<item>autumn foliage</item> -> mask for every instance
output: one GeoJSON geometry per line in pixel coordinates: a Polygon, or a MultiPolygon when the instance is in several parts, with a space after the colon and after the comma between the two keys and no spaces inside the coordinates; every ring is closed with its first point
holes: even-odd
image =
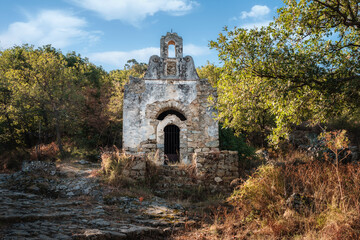
{"type": "MultiPolygon", "coordinates": [[[[40,149],[55,141],[59,152],[58,157],[64,157],[71,152],[70,147],[64,145],[73,142],[77,148],[95,149],[109,145],[117,145],[121,148],[122,116],[122,92],[124,84],[128,81],[129,75],[140,76],[146,69],[146,64],[139,64],[134,60],[130,61],[122,70],[116,70],[109,73],[73,52],[65,55],[61,51],[50,46],[44,46],[36,49],[32,46],[22,45],[0,51],[0,151],[18,148],[29,149],[40,149]]],[[[32,159],[40,156],[38,152],[31,152],[32,159]]]]}

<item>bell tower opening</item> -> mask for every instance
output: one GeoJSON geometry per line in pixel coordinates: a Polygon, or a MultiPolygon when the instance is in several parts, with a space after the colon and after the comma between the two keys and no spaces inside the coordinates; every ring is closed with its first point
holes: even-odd
{"type": "Polygon", "coordinates": [[[180,146],[180,130],[178,126],[170,124],[172,125],[167,125],[164,129],[165,136],[164,141],[164,153],[170,163],[174,163],[179,162],[180,146]]]}
{"type": "Polygon", "coordinates": [[[173,41],[169,41],[168,46],[168,58],[175,58],[176,56],[175,42],[173,41]]]}

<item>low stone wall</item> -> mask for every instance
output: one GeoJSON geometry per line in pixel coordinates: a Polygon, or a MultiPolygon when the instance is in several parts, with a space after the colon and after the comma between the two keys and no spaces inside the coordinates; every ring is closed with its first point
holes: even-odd
{"type": "Polygon", "coordinates": [[[141,155],[129,155],[129,158],[126,166],[122,173],[125,176],[135,180],[145,180],[146,176],[146,169],[147,171],[146,163],[146,159],[143,154],[141,155]]]}
{"type": "Polygon", "coordinates": [[[238,153],[235,151],[220,151],[216,152],[200,152],[194,154],[193,159],[195,160],[199,184],[203,185],[212,189],[218,189],[218,188],[226,190],[231,188],[230,184],[233,180],[238,178],[239,174],[238,153]]]}
{"type": "Polygon", "coordinates": [[[144,180],[148,177],[154,176],[157,178],[156,187],[162,188],[179,187],[190,185],[196,185],[205,187],[213,191],[215,190],[226,191],[232,189],[231,182],[239,177],[239,172],[238,155],[236,151],[214,151],[210,152],[200,152],[192,154],[192,164],[186,165],[182,164],[178,164],[166,166],[162,165],[159,166],[147,159],[146,155],[132,155],[128,165],[123,172],[124,175],[135,180],[144,180]]]}

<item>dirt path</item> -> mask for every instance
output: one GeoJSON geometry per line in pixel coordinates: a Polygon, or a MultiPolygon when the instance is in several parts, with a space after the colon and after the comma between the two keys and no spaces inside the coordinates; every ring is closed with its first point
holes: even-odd
{"type": "Polygon", "coordinates": [[[185,210],[181,205],[168,203],[163,199],[155,197],[141,201],[137,198],[125,196],[110,197],[106,195],[108,190],[103,188],[93,173],[100,166],[84,161],[69,163],[54,165],[33,162],[24,166],[22,171],[12,174],[0,174],[0,238],[5,239],[164,239],[172,232],[180,228],[189,220],[185,215],[185,210]]]}

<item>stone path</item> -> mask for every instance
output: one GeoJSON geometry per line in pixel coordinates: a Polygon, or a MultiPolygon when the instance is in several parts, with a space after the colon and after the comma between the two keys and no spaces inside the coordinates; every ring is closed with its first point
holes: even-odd
{"type": "MultiPolygon", "coordinates": [[[[164,239],[175,230],[179,229],[186,223],[192,223],[186,216],[184,208],[178,204],[169,204],[163,199],[155,197],[146,201],[141,201],[137,198],[125,197],[104,197],[104,191],[96,178],[91,177],[92,170],[97,167],[84,163],[81,170],[68,166],[58,166],[56,173],[50,169],[48,178],[44,174],[36,175],[32,172],[21,171],[11,175],[0,174],[0,239],[7,239],[164,239]]],[[[38,172],[39,168],[34,170],[38,172]]]]}

